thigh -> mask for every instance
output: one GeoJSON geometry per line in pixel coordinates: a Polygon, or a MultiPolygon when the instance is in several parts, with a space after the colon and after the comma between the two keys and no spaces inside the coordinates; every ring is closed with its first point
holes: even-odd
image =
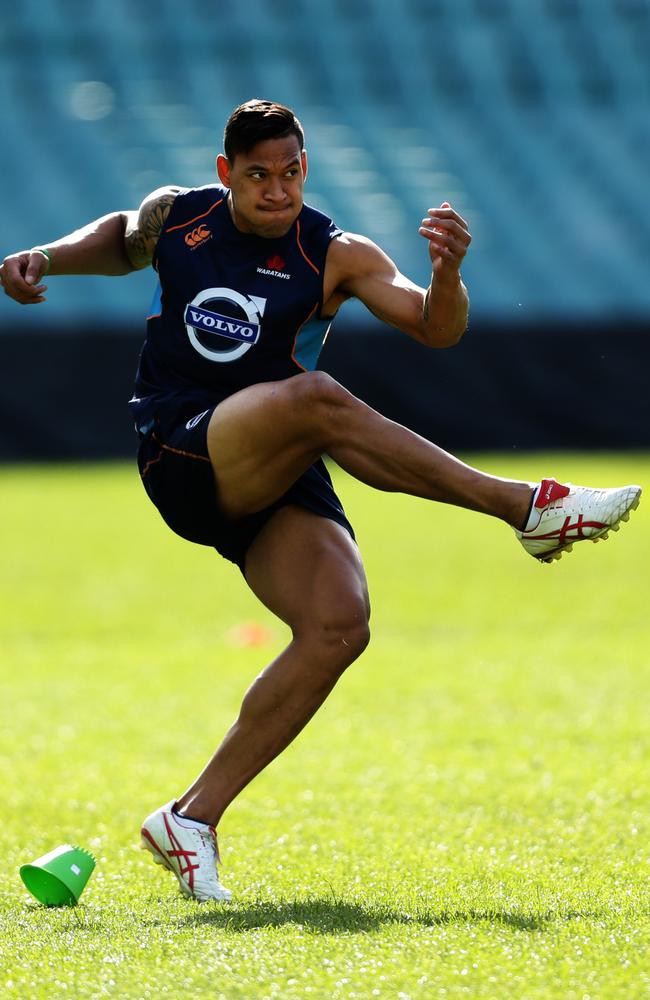
{"type": "Polygon", "coordinates": [[[228,517],[237,518],[252,514],[274,503],[322,453],[323,449],[317,430],[317,422],[306,402],[321,373],[310,373],[279,381],[252,385],[228,397],[215,408],[208,425],[207,444],[217,485],[221,508],[228,517]]]}
{"type": "Polygon", "coordinates": [[[310,629],[317,623],[368,623],[370,608],[366,578],[358,547],[346,529],[336,522],[295,506],[286,506],[277,510],[249,548],[246,558],[245,579],[258,598],[296,633],[310,629]]]}

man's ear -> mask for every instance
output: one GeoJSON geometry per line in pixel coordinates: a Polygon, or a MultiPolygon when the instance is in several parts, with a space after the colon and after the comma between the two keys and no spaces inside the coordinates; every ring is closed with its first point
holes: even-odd
{"type": "Polygon", "coordinates": [[[230,164],[227,158],[223,154],[219,154],[216,159],[216,168],[219,179],[223,185],[229,188],[230,186],[230,164]]]}
{"type": "Polygon", "coordinates": [[[303,178],[306,179],[308,171],[308,163],[306,150],[301,151],[301,162],[303,174],[303,178]]]}

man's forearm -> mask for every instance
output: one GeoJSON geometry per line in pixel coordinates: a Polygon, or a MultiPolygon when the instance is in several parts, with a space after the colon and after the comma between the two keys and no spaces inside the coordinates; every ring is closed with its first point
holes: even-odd
{"type": "Polygon", "coordinates": [[[432,346],[439,347],[451,346],[457,343],[467,328],[469,305],[469,299],[467,290],[461,279],[459,274],[454,278],[441,280],[438,276],[434,276],[425,296],[423,308],[423,318],[427,342],[432,346]]]}
{"type": "Polygon", "coordinates": [[[124,239],[128,217],[126,212],[112,213],[90,223],[86,226],[56,241],[38,245],[48,251],[50,259],[48,275],[81,274],[112,275],[121,275],[134,271],[134,266],[129,260],[126,253],[124,239]]]}

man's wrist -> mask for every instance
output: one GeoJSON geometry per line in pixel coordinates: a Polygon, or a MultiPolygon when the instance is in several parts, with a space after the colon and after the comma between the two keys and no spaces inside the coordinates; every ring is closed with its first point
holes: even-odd
{"type": "Polygon", "coordinates": [[[437,288],[443,288],[453,290],[459,288],[462,283],[461,275],[459,270],[455,268],[447,270],[433,271],[431,281],[430,288],[432,292],[437,288]]]}
{"type": "Polygon", "coordinates": [[[457,269],[450,276],[443,278],[440,277],[439,273],[433,272],[431,282],[425,293],[423,308],[423,319],[428,322],[432,305],[436,300],[439,304],[447,301],[450,299],[456,299],[462,286],[462,282],[460,273],[457,269]]]}
{"type": "Polygon", "coordinates": [[[49,272],[51,267],[52,261],[52,256],[51,252],[44,248],[40,247],[34,247],[29,253],[37,252],[41,253],[46,257],[47,261],[47,266],[41,277],[45,277],[49,272]]]}

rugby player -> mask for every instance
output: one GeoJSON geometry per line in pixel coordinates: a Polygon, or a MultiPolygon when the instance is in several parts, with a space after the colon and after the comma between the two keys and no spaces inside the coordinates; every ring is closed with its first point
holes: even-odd
{"type": "Polygon", "coordinates": [[[145,490],[169,526],[186,539],[215,548],[238,566],[258,599],[291,628],[292,641],[248,688],[238,717],[202,772],[184,793],[152,813],[142,824],[143,844],[158,862],[176,874],[183,895],[201,900],[231,898],[218,876],[217,823],[234,797],[296,737],[368,642],[369,600],[362,562],[351,527],[321,457],[327,454],[351,475],[376,489],[401,492],[491,515],[511,525],[525,550],[540,561],[551,562],[580,541],[605,537],[639,503],[639,486],[604,490],[572,486],[547,478],[536,484],[487,476],[373,410],[316,367],[330,323],[345,300],[355,297],[380,319],[433,349],[455,345],[467,327],[468,295],[459,270],[472,240],[466,223],[448,202],[428,210],[419,227],[431,260],[432,276],[428,289],[415,285],[371,239],[340,230],[329,218],[303,203],[303,187],[308,172],[303,130],[293,111],[274,102],[251,100],[234,110],[225,127],[224,152],[215,160],[219,183],[196,189],[164,186],[145,198],[138,211],[114,212],[55,242],[7,256],[0,269],[4,291],[23,305],[45,301],[44,275],[77,274],[121,275],[152,264],[160,279],[130,405],[140,439],[139,468],[145,490]]]}

